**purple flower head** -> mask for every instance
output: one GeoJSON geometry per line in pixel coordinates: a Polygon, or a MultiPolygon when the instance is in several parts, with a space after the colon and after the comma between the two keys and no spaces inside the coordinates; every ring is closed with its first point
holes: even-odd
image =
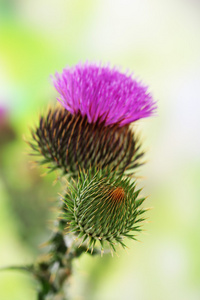
{"type": "Polygon", "coordinates": [[[54,85],[60,95],[59,101],[67,110],[73,114],[80,112],[82,116],[87,115],[88,121],[90,123],[96,122],[98,119],[106,125],[117,123],[121,126],[152,115],[156,108],[155,102],[153,101],[152,97],[147,91],[147,87],[135,80],[130,76],[121,73],[115,68],[104,67],[86,63],[83,65],[80,64],[71,68],[65,68],[61,74],[56,73],[56,78],[54,81],[54,85]]]}

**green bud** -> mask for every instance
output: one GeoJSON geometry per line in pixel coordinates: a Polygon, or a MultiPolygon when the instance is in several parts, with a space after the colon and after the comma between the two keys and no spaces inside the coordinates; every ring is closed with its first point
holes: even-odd
{"type": "Polygon", "coordinates": [[[126,237],[134,239],[136,231],[141,231],[139,223],[145,219],[141,216],[145,210],[140,207],[145,199],[138,197],[140,191],[135,189],[135,182],[131,182],[130,178],[124,178],[115,173],[111,173],[100,170],[93,176],[91,171],[80,171],[78,179],[79,180],[69,185],[68,190],[64,198],[66,209],[62,218],[66,221],[66,226],[70,228],[72,232],[82,239],[81,243],[87,240],[88,242],[88,248],[92,249],[97,241],[99,241],[103,250],[104,246],[104,242],[107,242],[115,252],[115,244],[118,243],[125,247],[123,240],[126,237]]]}

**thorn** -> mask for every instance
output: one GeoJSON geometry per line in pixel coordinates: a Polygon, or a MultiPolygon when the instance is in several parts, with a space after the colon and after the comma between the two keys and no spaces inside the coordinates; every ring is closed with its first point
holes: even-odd
{"type": "Polygon", "coordinates": [[[113,252],[113,251],[110,247],[110,251],[112,258],[114,257],[113,252]]]}
{"type": "Polygon", "coordinates": [[[115,253],[118,258],[120,257],[116,251],[115,253]]]}
{"type": "Polygon", "coordinates": [[[79,249],[83,243],[83,242],[82,240],[78,247],[79,249]]]}
{"type": "Polygon", "coordinates": [[[50,241],[46,241],[48,242],[45,242],[39,245],[39,248],[43,248],[49,246],[50,245],[50,241]]]}
{"type": "Polygon", "coordinates": [[[52,186],[55,186],[57,183],[59,179],[57,178],[53,181],[52,186]]]}
{"type": "Polygon", "coordinates": [[[44,173],[40,175],[40,177],[44,177],[47,176],[48,173],[44,173]]]}
{"type": "Polygon", "coordinates": [[[126,246],[126,247],[122,249],[125,249],[127,255],[131,254],[129,253],[130,249],[130,248],[126,246]]]}
{"type": "Polygon", "coordinates": [[[58,192],[58,194],[61,198],[65,198],[64,197],[62,194],[58,192]]]}
{"type": "Polygon", "coordinates": [[[150,207],[146,208],[143,208],[144,211],[146,211],[154,209],[154,207],[150,207]]]}

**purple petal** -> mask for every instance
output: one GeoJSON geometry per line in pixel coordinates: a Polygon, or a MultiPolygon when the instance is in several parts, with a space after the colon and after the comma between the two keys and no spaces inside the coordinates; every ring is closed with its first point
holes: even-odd
{"type": "Polygon", "coordinates": [[[142,85],[142,84],[131,77],[120,72],[118,70],[87,63],[83,65],[79,64],[71,68],[65,68],[61,74],[56,73],[54,81],[54,85],[60,96],[58,100],[65,108],[73,114],[80,112],[83,116],[86,115],[90,123],[95,122],[99,119],[107,125],[117,123],[121,126],[128,124],[142,118],[148,117],[154,114],[156,108],[156,104],[153,100],[151,95],[147,92],[147,87],[142,85]]]}

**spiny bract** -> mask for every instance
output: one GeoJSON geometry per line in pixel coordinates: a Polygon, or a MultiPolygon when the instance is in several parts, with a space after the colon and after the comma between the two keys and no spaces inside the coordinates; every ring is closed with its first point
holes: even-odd
{"type": "Polygon", "coordinates": [[[117,124],[106,126],[102,123],[97,122],[92,124],[88,122],[87,117],[82,117],[82,114],[73,115],[65,109],[61,107],[58,108],[50,109],[47,114],[41,117],[39,124],[32,132],[33,141],[28,143],[32,147],[33,151],[32,155],[38,155],[44,158],[39,162],[42,164],[48,163],[50,171],[58,168],[62,169],[63,173],[71,175],[73,177],[77,177],[79,167],[86,169],[88,169],[92,166],[103,168],[109,167],[112,171],[117,170],[118,174],[122,174],[126,171],[132,174],[136,167],[140,165],[139,159],[143,154],[140,150],[140,145],[128,125],[121,127],[117,124]]]}
{"type": "Polygon", "coordinates": [[[88,240],[88,248],[92,250],[97,240],[100,241],[102,251],[106,240],[115,252],[115,244],[118,243],[125,247],[123,240],[126,237],[135,239],[135,232],[141,230],[139,222],[145,220],[140,216],[146,210],[140,207],[140,206],[146,198],[138,198],[140,190],[135,190],[135,182],[131,182],[128,178],[124,179],[122,176],[118,176],[114,173],[107,173],[99,169],[93,177],[91,171],[80,171],[78,180],[68,186],[67,193],[63,199],[66,207],[63,218],[66,222],[67,227],[80,238],[82,238],[82,243],[88,240]]]}

